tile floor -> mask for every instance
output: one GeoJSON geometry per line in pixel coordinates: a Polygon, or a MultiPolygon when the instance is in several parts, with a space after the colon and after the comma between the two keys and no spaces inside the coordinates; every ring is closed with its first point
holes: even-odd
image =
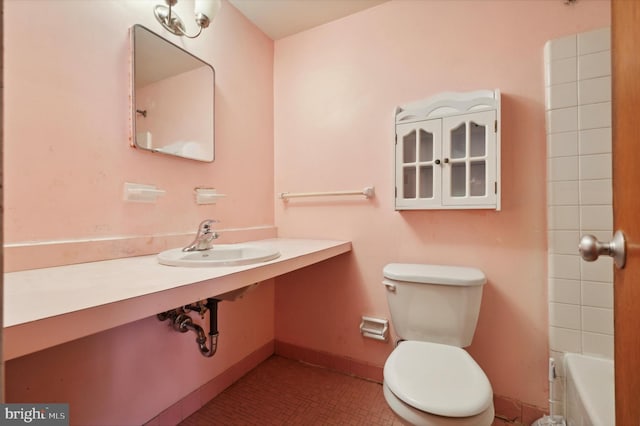
{"type": "Polygon", "coordinates": [[[182,426],[249,425],[312,425],[333,426],[364,425],[368,426],[381,425],[401,425],[386,404],[380,384],[352,377],[326,369],[309,365],[274,355],[261,364],[181,423],[182,426]]]}

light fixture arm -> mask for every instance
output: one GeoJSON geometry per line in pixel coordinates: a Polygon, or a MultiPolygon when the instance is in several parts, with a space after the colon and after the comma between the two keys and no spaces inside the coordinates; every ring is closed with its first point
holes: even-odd
{"type": "Polygon", "coordinates": [[[202,32],[203,27],[199,27],[199,32],[194,35],[193,36],[186,33],[181,34],[186,37],[191,38],[193,39],[198,37],[202,32]]]}
{"type": "Polygon", "coordinates": [[[177,15],[173,9],[173,7],[177,2],[177,0],[165,0],[167,5],[168,6],[158,5],[154,7],[154,14],[159,23],[167,30],[177,36],[184,36],[190,38],[196,38],[201,34],[203,29],[208,27],[217,10],[211,9],[212,17],[211,18],[204,13],[198,11],[195,18],[196,22],[199,27],[199,31],[194,35],[189,35],[181,18],[177,15]]]}

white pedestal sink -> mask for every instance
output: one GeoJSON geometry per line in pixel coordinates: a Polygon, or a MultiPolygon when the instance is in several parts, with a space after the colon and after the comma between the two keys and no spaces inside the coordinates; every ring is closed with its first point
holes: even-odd
{"type": "Polygon", "coordinates": [[[165,265],[172,266],[195,267],[232,266],[251,264],[268,261],[280,257],[280,252],[273,247],[240,243],[241,244],[224,244],[214,245],[212,249],[183,252],[182,248],[171,249],[162,252],[157,255],[158,263],[165,265]]]}

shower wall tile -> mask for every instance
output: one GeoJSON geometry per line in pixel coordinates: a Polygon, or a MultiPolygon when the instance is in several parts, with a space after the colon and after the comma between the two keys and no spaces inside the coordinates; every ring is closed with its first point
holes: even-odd
{"type": "Polygon", "coordinates": [[[581,229],[600,230],[613,230],[613,212],[611,206],[605,205],[599,206],[581,206],[581,229]]]}
{"type": "Polygon", "coordinates": [[[579,206],[575,205],[571,205],[567,206],[548,206],[548,226],[550,230],[579,230],[580,220],[579,206]]]}
{"type": "MultiPolygon", "coordinates": [[[[602,241],[610,241],[613,227],[612,192],[611,71],[610,28],[602,28],[597,30],[549,41],[545,46],[545,78],[547,126],[548,273],[550,340],[551,354],[560,359],[563,352],[579,352],[608,357],[613,357],[613,263],[611,258],[601,258],[596,262],[585,262],[579,257],[577,245],[581,235],[591,234],[602,241]]],[[[554,395],[554,399],[564,402],[564,395],[554,395]]]]}
{"type": "MultiPolygon", "coordinates": [[[[603,241],[607,241],[611,239],[612,235],[611,230],[604,230],[584,229],[585,228],[581,229],[581,235],[588,234],[595,236],[598,240],[603,241]]],[[[599,258],[601,259],[605,259],[604,262],[608,262],[607,257],[599,258]]],[[[613,261],[611,261],[611,265],[613,265],[613,261]]]]}
{"type": "Polygon", "coordinates": [[[579,138],[579,154],[584,155],[606,153],[610,153],[612,150],[612,134],[611,127],[602,128],[586,130],[578,132],[579,138]]]}
{"type": "Polygon", "coordinates": [[[550,182],[548,189],[548,201],[549,205],[557,206],[562,205],[579,205],[579,186],[578,181],[559,181],[557,182],[550,182]]]}
{"type": "Polygon", "coordinates": [[[587,104],[582,104],[578,106],[578,125],[580,130],[599,128],[606,127],[611,127],[611,102],[601,102],[603,103],[587,104]]]}
{"type": "Polygon", "coordinates": [[[607,308],[613,309],[613,283],[608,283],[598,282],[582,281],[580,295],[581,293],[581,304],[584,306],[607,308]]]}
{"type": "MultiPolygon", "coordinates": [[[[581,313],[579,305],[556,303],[550,303],[549,320],[551,326],[560,327],[569,329],[580,330],[581,320],[581,313]]],[[[590,331],[596,331],[595,329],[590,331]]]]}
{"type": "Polygon", "coordinates": [[[566,303],[569,304],[580,305],[583,298],[581,298],[581,283],[579,280],[557,279],[553,278],[549,280],[549,296],[550,302],[566,303]]]}
{"type": "Polygon", "coordinates": [[[551,254],[549,257],[549,276],[555,278],[569,279],[580,280],[580,257],[576,255],[567,255],[551,254]]]}
{"type": "Polygon", "coordinates": [[[558,231],[550,231],[548,236],[549,240],[549,249],[550,253],[560,254],[575,255],[580,236],[578,231],[558,231]]]}
{"type": "MultiPolygon", "coordinates": [[[[611,101],[611,76],[591,79],[580,81],[578,84],[580,97],[579,101],[581,105],[594,103],[598,103],[611,101]]],[[[578,92],[576,87],[576,96],[578,92]]]]}
{"type": "Polygon", "coordinates": [[[546,101],[547,109],[553,109],[564,108],[578,105],[578,84],[574,81],[572,82],[563,84],[548,86],[546,94],[546,101]]]}
{"type": "Polygon", "coordinates": [[[573,57],[577,56],[577,35],[572,35],[552,40],[545,45],[548,49],[548,59],[551,61],[555,61],[561,59],[573,57]]]}
{"type": "Polygon", "coordinates": [[[548,157],[553,158],[567,156],[578,156],[578,132],[571,132],[553,133],[548,135],[548,157]]]}
{"type": "Polygon", "coordinates": [[[578,130],[578,111],[577,107],[572,107],[570,108],[566,108],[549,110],[547,114],[547,119],[548,133],[553,133],[573,131],[578,130]]]}
{"type": "Polygon", "coordinates": [[[550,181],[557,181],[578,180],[578,164],[579,164],[577,156],[570,156],[568,157],[562,157],[552,158],[548,160],[548,177],[550,181]]]}
{"type": "Polygon", "coordinates": [[[603,28],[578,34],[577,37],[577,55],[584,55],[596,52],[610,50],[611,42],[611,33],[610,28],[603,28]]]}
{"type": "Polygon", "coordinates": [[[588,180],[597,179],[612,179],[612,168],[611,164],[612,158],[610,153],[605,154],[585,155],[579,156],[580,179],[588,180]]]}
{"type": "Polygon", "coordinates": [[[612,335],[595,333],[583,332],[581,337],[582,343],[582,353],[605,357],[613,360],[614,342],[614,336],[612,335]]]}
{"type": "Polygon", "coordinates": [[[566,352],[581,352],[582,343],[581,342],[581,333],[576,330],[567,329],[551,326],[550,329],[550,349],[552,350],[566,352]]]}
{"type": "Polygon", "coordinates": [[[578,72],[577,67],[577,59],[575,56],[551,62],[550,66],[547,67],[548,73],[547,86],[573,82],[577,81],[578,72]]]}
{"type": "Polygon", "coordinates": [[[600,180],[581,180],[579,183],[580,205],[604,205],[611,206],[612,202],[612,179],[602,179],[600,180]]]}
{"type": "Polygon", "coordinates": [[[610,51],[605,51],[597,53],[581,56],[577,58],[577,76],[579,80],[583,80],[593,78],[611,75],[611,58],[610,51]]]}
{"type": "MultiPolygon", "coordinates": [[[[613,309],[582,306],[582,331],[613,335],[613,309]]],[[[570,307],[575,305],[566,305],[570,307]]]]}
{"type": "Polygon", "coordinates": [[[595,262],[586,262],[582,261],[579,265],[580,270],[579,274],[582,280],[609,283],[613,283],[613,259],[608,257],[601,257],[595,262]]]}

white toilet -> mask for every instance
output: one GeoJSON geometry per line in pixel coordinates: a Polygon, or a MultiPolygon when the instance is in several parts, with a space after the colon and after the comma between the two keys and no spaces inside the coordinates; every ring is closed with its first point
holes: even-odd
{"type": "Polygon", "coordinates": [[[384,267],[384,283],[392,322],[400,342],[385,362],[383,388],[386,401],[399,418],[411,425],[434,425],[478,426],[491,425],[494,419],[493,393],[489,381],[480,367],[463,348],[471,344],[479,313],[482,291],[486,278],[482,271],[473,268],[433,265],[392,263],[384,267]]]}

